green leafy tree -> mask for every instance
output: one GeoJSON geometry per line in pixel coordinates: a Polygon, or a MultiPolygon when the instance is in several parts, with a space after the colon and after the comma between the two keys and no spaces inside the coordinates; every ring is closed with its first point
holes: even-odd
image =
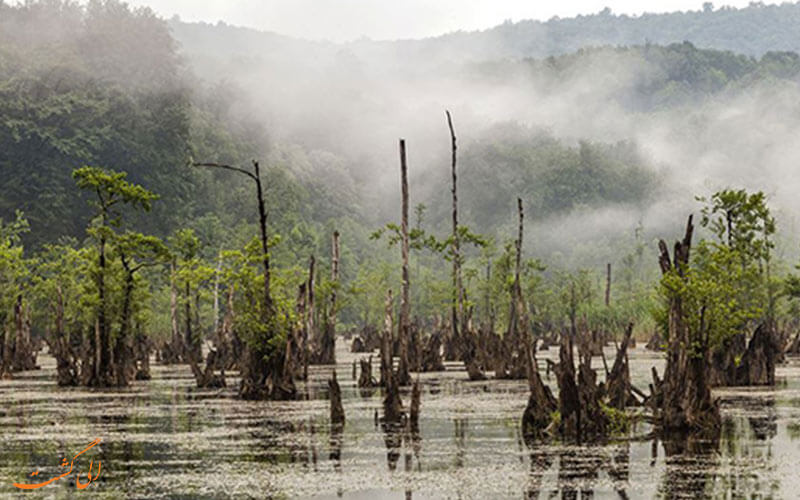
{"type": "Polygon", "coordinates": [[[117,236],[115,231],[122,223],[122,214],[118,209],[121,204],[149,211],[153,200],[158,197],[141,186],[126,181],[126,174],[109,171],[95,167],[86,166],[75,170],[73,176],[78,187],[94,193],[95,197],[89,204],[96,210],[96,218],[86,231],[97,244],[97,264],[95,275],[98,299],[97,318],[98,340],[92,339],[93,363],[93,374],[88,383],[93,386],[103,386],[113,384],[112,347],[110,334],[109,307],[111,299],[108,295],[107,284],[107,277],[109,273],[107,258],[107,244],[117,236]]]}

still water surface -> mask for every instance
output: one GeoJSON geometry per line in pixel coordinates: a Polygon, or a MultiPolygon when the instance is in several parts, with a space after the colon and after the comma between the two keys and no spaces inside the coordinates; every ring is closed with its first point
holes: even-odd
{"type": "MultiPolygon", "coordinates": [[[[638,422],[627,438],[584,448],[553,443],[530,449],[520,442],[519,421],[528,397],[525,381],[469,382],[456,363],[446,373],[422,374],[422,407],[419,436],[385,434],[376,420],[381,408],[381,392],[361,393],[352,378],[351,362],[357,356],[339,349],[337,370],[347,421],[342,435],[330,435],[326,380],[334,367],[313,367],[309,383],[300,386],[307,399],[290,402],[244,402],[235,398],[236,379],[229,379],[227,389],[200,390],[195,387],[188,365],[152,366],[153,379],[122,390],[59,389],[55,384],[55,362],[45,354],[39,358],[43,369],[19,374],[12,381],[0,381],[0,496],[40,498],[196,498],[345,498],[353,499],[524,498],[698,498],[799,498],[800,494],[800,359],[778,367],[776,388],[734,388],[714,392],[722,400],[723,426],[719,443],[695,443],[688,449],[680,443],[653,440],[647,423],[638,422]],[[62,473],[62,458],[70,458],[99,437],[103,442],[75,463],[76,472],[40,489],[22,492],[11,483],[40,482],[62,473]],[[101,476],[85,490],[76,490],[75,475],[85,482],[89,458],[102,461],[101,476]],[[28,475],[39,469],[39,480],[28,475]]],[[[645,390],[653,364],[663,371],[661,356],[636,347],[630,354],[633,383],[645,390]]],[[[556,356],[555,349],[540,356],[556,356]]]]}

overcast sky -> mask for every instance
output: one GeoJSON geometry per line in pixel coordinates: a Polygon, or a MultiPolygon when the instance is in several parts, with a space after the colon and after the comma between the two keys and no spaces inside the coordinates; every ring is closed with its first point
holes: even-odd
{"type": "MultiPolygon", "coordinates": [[[[417,38],[437,35],[458,30],[472,30],[489,28],[509,19],[515,21],[526,19],[546,20],[554,16],[567,17],[598,12],[608,5],[614,13],[636,15],[645,12],[666,12],[680,10],[700,10],[703,0],[664,0],[655,2],[638,0],[562,0],[557,2],[541,0],[201,0],[127,0],[133,5],[147,5],[166,18],[176,14],[184,20],[214,22],[221,20],[229,24],[250,27],[310,39],[327,39],[335,41],[346,41],[364,36],[375,39],[417,38]]],[[[728,0],[714,5],[746,6],[750,0],[728,0]]]]}

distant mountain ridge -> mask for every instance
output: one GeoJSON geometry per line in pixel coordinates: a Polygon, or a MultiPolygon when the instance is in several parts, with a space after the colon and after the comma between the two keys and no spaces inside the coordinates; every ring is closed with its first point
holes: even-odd
{"type": "Polygon", "coordinates": [[[634,16],[614,15],[608,8],[596,14],[542,21],[527,20],[514,23],[508,22],[483,31],[461,31],[419,40],[375,41],[363,39],[341,44],[307,41],[267,32],[235,27],[223,24],[186,23],[174,18],[169,22],[175,36],[187,49],[218,50],[225,46],[246,50],[272,48],[309,54],[348,51],[360,57],[398,56],[435,62],[472,62],[502,59],[539,58],[569,53],[588,46],[619,45],[666,44],[689,41],[699,48],[712,48],[757,57],[771,51],[800,51],[800,2],[771,5],[753,2],[748,7],[739,9],[728,7],[715,8],[708,2],[703,10],[634,16]],[[206,40],[200,44],[197,36],[201,30],[206,40]],[[219,37],[208,36],[215,31],[219,37]]]}

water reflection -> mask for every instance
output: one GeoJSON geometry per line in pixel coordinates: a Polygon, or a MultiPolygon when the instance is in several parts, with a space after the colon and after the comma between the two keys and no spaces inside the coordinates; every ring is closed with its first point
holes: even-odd
{"type": "Polygon", "coordinates": [[[666,467],[660,493],[667,498],[697,498],[709,496],[707,490],[719,466],[719,437],[715,435],[701,435],[689,433],[670,435],[664,439],[663,446],[665,455],[666,467]]]}
{"type": "Polygon", "coordinates": [[[534,448],[530,450],[529,457],[530,468],[528,476],[527,488],[525,492],[525,497],[530,500],[539,498],[539,495],[542,489],[542,483],[545,472],[550,468],[553,462],[550,452],[542,448],[534,448]]]}
{"type": "Polygon", "coordinates": [[[400,455],[400,450],[402,443],[402,438],[403,428],[402,423],[396,422],[391,422],[383,421],[381,424],[384,435],[384,441],[386,448],[387,466],[390,471],[395,471],[400,455]]]}
{"type": "Polygon", "coordinates": [[[464,467],[464,464],[466,452],[466,431],[468,424],[468,419],[464,418],[454,418],[453,420],[455,436],[456,451],[454,464],[456,468],[460,468],[464,467]]]}
{"type": "MultiPolygon", "coordinates": [[[[793,466],[800,461],[800,448],[792,440],[800,437],[800,369],[779,367],[787,384],[772,389],[729,389],[721,394],[724,419],[718,439],[664,437],[663,441],[646,436],[651,430],[646,422],[614,442],[579,447],[556,442],[522,443],[518,421],[526,402],[527,388],[524,381],[466,382],[459,371],[422,375],[423,410],[416,426],[408,417],[395,424],[380,421],[382,402],[379,396],[360,393],[356,380],[340,381],[347,425],[330,427],[326,385],[331,368],[311,368],[303,399],[276,403],[240,401],[235,396],[236,380],[223,390],[197,390],[188,367],[151,365],[152,380],[134,383],[128,390],[57,389],[54,383],[55,364],[42,357],[43,369],[0,384],[0,497],[14,495],[8,485],[40,467],[43,475],[57,468],[61,456],[101,436],[103,472],[91,491],[99,497],[224,498],[478,498],[711,498],[795,497],[800,488],[793,466]]],[[[634,349],[629,358],[634,383],[646,382],[657,356],[634,349]]],[[[339,351],[340,369],[350,370],[353,357],[339,351]]],[[[74,492],[56,485],[46,494],[60,497],[74,492]]],[[[407,405],[411,400],[407,390],[401,397],[407,405]]]]}
{"type": "Polygon", "coordinates": [[[608,476],[612,479],[616,493],[620,499],[625,500],[629,498],[627,491],[629,478],[630,460],[630,443],[626,442],[615,446],[615,450],[613,453],[611,462],[608,466],[608,476]]]}
{"type": "Polygon", "coordinates": [[[581,499],[593,498],[593,485],[598,476],[598,471],[603,462],[603,456],[592,446],[578,448],[569,447],[559,453],[559,472],[558,479],[562,494],[562,499],[569,500],[577,499],[579,491],[581,499]]]}

